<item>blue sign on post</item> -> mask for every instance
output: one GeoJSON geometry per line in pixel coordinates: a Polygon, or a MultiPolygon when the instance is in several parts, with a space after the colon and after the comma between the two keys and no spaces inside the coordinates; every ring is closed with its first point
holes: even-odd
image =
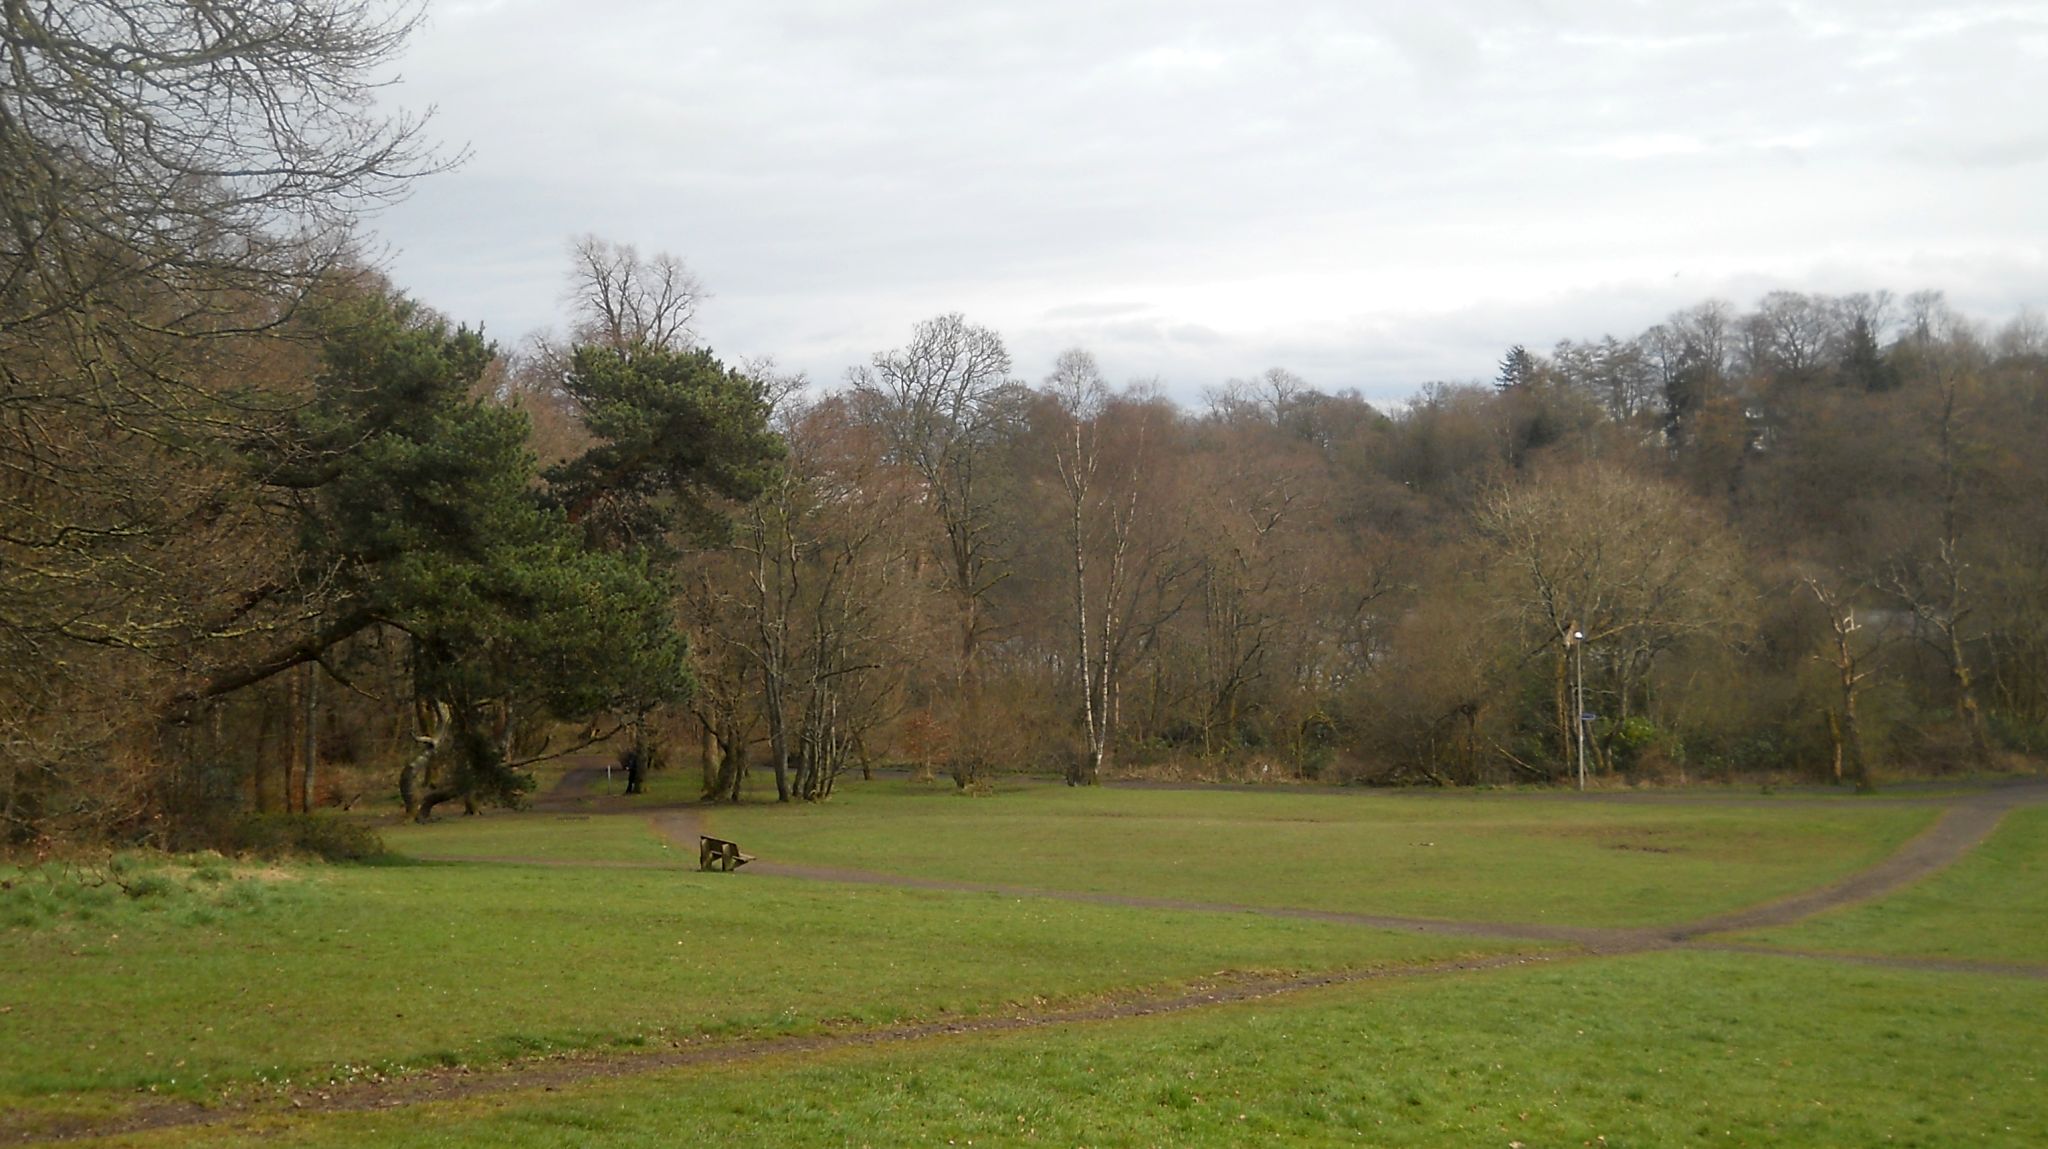
{"type": "Polygon", "coordinates": [[[1591,722],[1597,720],[1599,716],[1593,712],[1585,712],[1580,715],[1581,722],[1591,722]]]}

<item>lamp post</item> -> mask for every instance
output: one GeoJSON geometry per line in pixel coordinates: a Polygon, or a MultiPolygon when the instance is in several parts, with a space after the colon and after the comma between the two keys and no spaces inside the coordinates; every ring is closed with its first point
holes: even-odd
{"type": "Polygon", "coordinates": [[[1583,652],[1586,636],[1582,629],[1575,626],[1570,635],[1576,658],[1575,689],[1576,698],[1575,723],[1577,734],[1577,758],[1578,788],[1582,793],[1586,787],[1586,745],[1585,736],[1586,718],[1583,681],[1583,652]]]}

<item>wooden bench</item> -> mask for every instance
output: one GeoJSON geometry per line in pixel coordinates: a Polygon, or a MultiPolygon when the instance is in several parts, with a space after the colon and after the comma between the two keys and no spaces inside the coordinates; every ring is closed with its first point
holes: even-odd
{"type": "Polygon", "coordinates": [[[755,859],[752,855],[742,853],[735,842],[700,834],[700,853],[699,858],[700,870],[730,872],[755,859]]]}

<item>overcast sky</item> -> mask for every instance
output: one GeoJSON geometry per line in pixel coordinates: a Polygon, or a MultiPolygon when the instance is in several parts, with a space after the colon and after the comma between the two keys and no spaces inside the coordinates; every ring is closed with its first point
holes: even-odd
{"type": "Polygon", "coordinates": [[[1326,390],[1356,386],[1378,401],[1406,397],[1425,381],[1486,378],[1510,344],[1636,332],[1675,309],[1717,296],[1747,308],[1766,290],[1943,289],[1962,311],[1997,320],[2048,300],[2048,4],[1865,0],[1782,3],[1598,0],[1316,2],[883,0],[434,0],[392,100],[438,107],[433,133],[473,156],[376,220],[401,287],[506,341],[560,323],[567,244],[583,232],[683,257],[713,293],[697,326],[726,359],[766,355],[828,383],[876,351],[903,344],[916,320],[954,310],[1005,335],[1021,378],[1037,381],[1062,347],[1087,346],[1114,380],[1156,376],[1174,396],[1281,365],[1326,390]]]}

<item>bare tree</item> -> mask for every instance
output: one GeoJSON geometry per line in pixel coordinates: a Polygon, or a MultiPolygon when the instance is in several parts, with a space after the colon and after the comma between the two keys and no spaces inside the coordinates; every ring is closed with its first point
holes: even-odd
{"type": "Polygon", "coordinates": [[[1969,397],[1977,384],[1969,347],[1929,348],[1929,370],[1935,375],[1932,416],[1938,487],[1932,537],[1922,537],[1921,545],[1892,565],[1885,586],[1914,617],[1919,638],[1941,659],[1952,684],[1955,715],[1966,735],[1972,759],[1979,767],[1990,764],[1991,748],[1977,694],[1977,677],[1970,650],[1969,632],[1978,603],[1970,563],[1964,553],[1966,436],[1969,397]]]}
{"type": "Polygon", "coordinates": [[[1608,334],[1598,342],[1560,341],[1553,350],[1551,364],[1564,383],[1598,401],[1612,420],[1628,424],[1654,410],[1658,398],[1656,374],[1642,342],[1636,341],[1623,342],[1608,334]]]}
{"type": "Polygon", "coordinates": [[[1559,760],[1570,760],[1577,720],[1568,689],[1572,646],[1580,643],[1607,680],[1616,719],[1625,719],[1639,700],[1639,688],[1657,657],[1689,635],[1732,634],[1746,622],[1739,606],[1741,584],[1735,543],[1703,507],[1663,484],[1602,464],[1589,464],[1496,492],[1479,507],[1476,522],[1479,534],[1506,565],[1510,577],[1502,585],[1503,602],[1539,652],[1547,649],[1552,659],[1556,735],[1559,760]]]}
{"type": "Polygon", "coordinates": [[[739,801],[748,769],[749,754],[758,720],[753,702],[758,696],[751,687],[758,665],[744,644],[749,622],[743,598],[730,587],[737,580],[729,564],[708,555],[698,562],[684,586],[680,604],[688,634],[694,685],[688,706],[701,728],[703,798],[708,801],[739,801]]]}
{"type": "Polygon", "coordinates": [[[0,331],[165,289],[187,302],[173,329],[187,334],[240,328],[232,307],[220,309],[222,291],[267,291],[329,265],[361,211],[400,194],[413,178],[437,164],[422,142],[422,121],[372,112],[380,75],[415,26],[418,9],[356,0],[216,0],[202,5],[156,0],[74,0],[61,4],[8,3],[0,27],[0,202],[4,202],[5,263],[0,275],[0,331]]]}
{"type": "MultiPolygon", "coordinates": [[[[347,258],[355,220],[440,164],[423,143],[421,119],[377,114],[372,102],[387,66],[413,28],[418,10],[361,0],[78,0],[0,5],[0,661],[25,675],[0,674],[0,710],[32,732],[40,714],[65,714],[81,734],[122,708],[139,722],[206,668],[207,647],[313,621],[319,587],[296,582],[285,569],[289,531],[251,491],[236,453],[274,434],[286,410],[304,401],[305,364],[257,335],[282,331],[304,299],[347,258]]],[[[61,780],[91,774],[77,763],[103,764],[116,737],[4,740],[11,776],[61,780]]]]}
{"type": "Polygon", "coordinates": [[[1145,502],[1144,480],[1156,472],[1149,405],[1139,402],[1118,410],[1092,356],[1078,348],[1062,353],[1045,385],[1064,421],[1053,441],[1054,461],[1065,496],[1075,663],[1086,748],[1084,758],[1067,766],[1066,779],[1069,785],[1094,784],[1111,757],[1117,734],[1123,674],[1135,636],[1155,629],[1179,610],[1183,597],[1173,593],[1191,565],[1174,559],[1180,549],[1178,533],[1166,528],[1164,511],[1145,502]]]}
{"type": "Polygon", "coordinates": [[[1809,575],[1801,583],[1828,614],[1830,637],[1827,652],[1813,656],[1834,670],[1838,705],[1827,712],[1832,758],[1832,776],[1837,785],[1847,777],[1859,792],[1870,792],[1876,789],[1867,762],[1858,711],[1858,701],[1871,670],[1868,663],[1872,650],[1867,640],[1859,636],[1864,629],[1857,620],[1847,587],[1809,575]]]}
{"type": "Polygon", "coordinates": [[[1816,377],[1834,352],[1838,343],[1837,306],[1830,299],[1794,292],[1778,291],[1767,294],[1743,325],[1746,364],[1753,373],[1807,380],[1816,377]]]}
{"type": "MultiPolygon", "coordinates": [[[[919,477],[930,512],[937,518],[943,549],[939,566],[958,607],[958,681],[968,727],[973,727],[979,687],[979,650],[993,623],[987,612],[988,595],[1008,574],[999,548],[1003,525],[996,513],[996,445],[1008,415],[1011,359],[997,332],[967,323],[957,312],[920,322],[905,348],[875,354],[871,364],[849,373],[856,395],[883,433],[891,458],[919,477]]],[[[956,754],[955,777],[964,787],[980,779],[979,744],[971,741],[956,754]]]]}
{"type": "Polygon", "coordinates": [[[700,282],[678,257],[662,251],[644,259],[634,246],[585,235],[572,243],[568,295],[574,318],[571,336],[577,343],[594,344],[623,351],[644,347],[674,351],[693,346],[697,339],[690,326],[700,302],[707,296],[700,282]]]}

